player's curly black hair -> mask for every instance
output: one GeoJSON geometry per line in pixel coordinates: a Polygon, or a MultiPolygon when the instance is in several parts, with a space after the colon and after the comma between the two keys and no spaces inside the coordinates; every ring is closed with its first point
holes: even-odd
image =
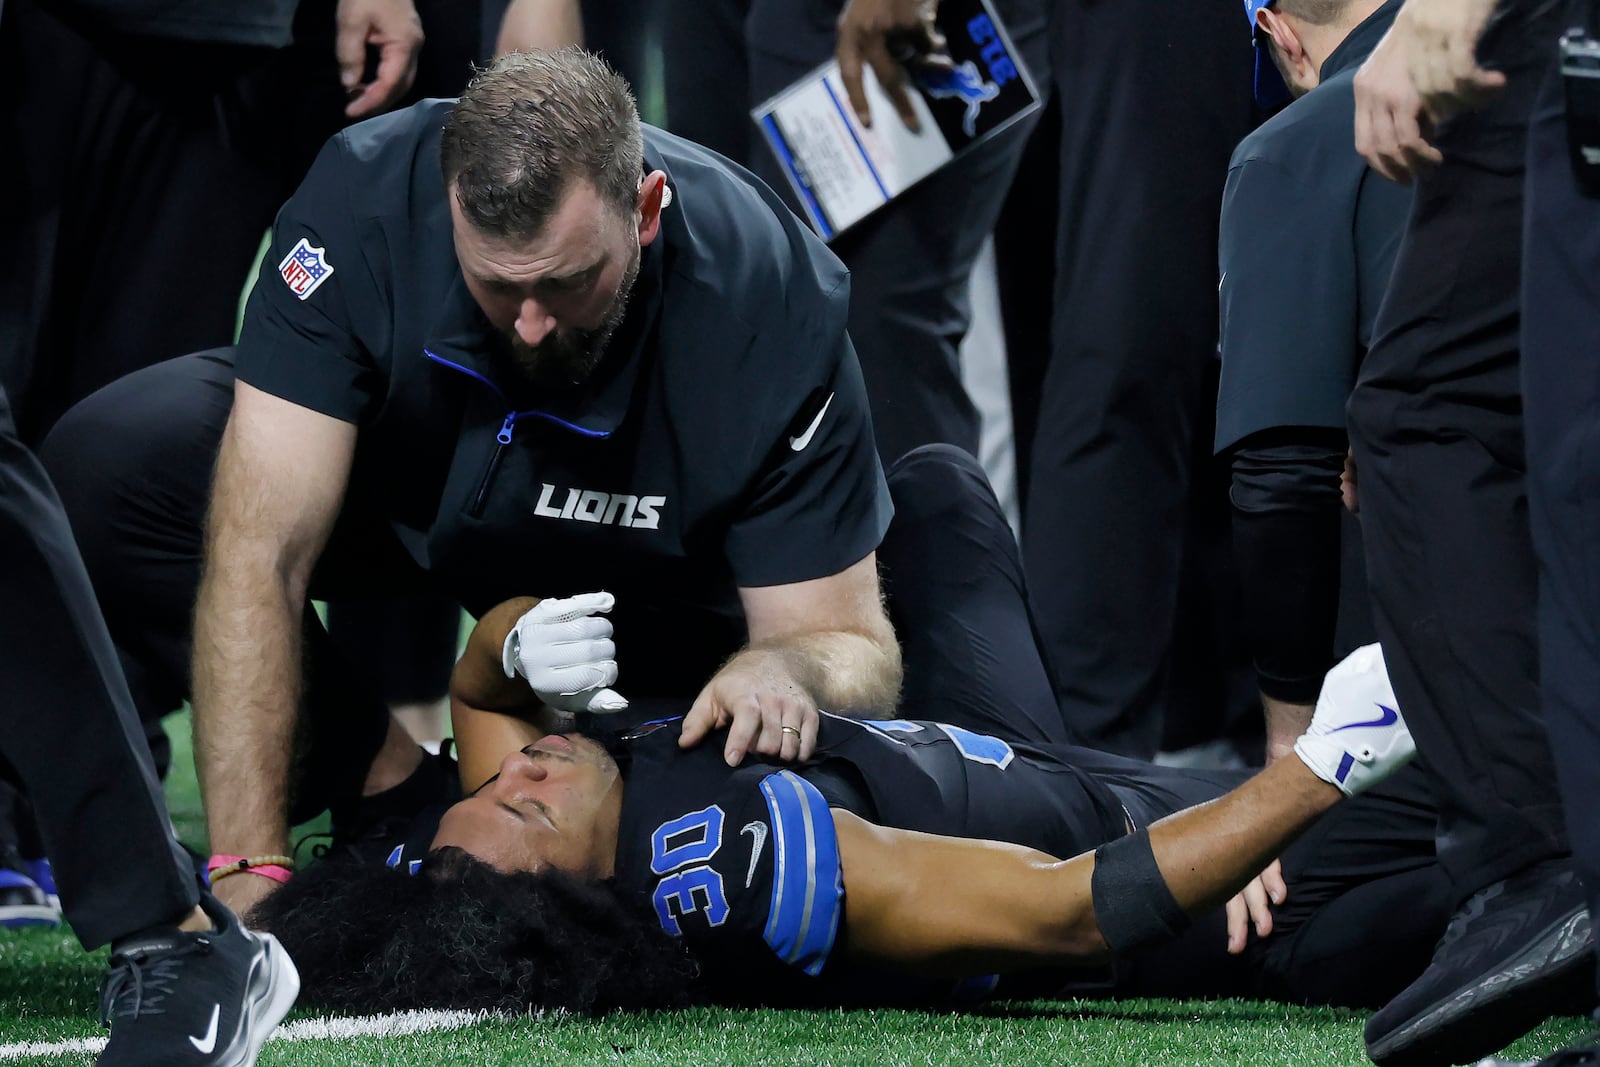
{"type": "Polygon", "coordinates": [[[680,1006],[696,1000],[696,967],[680,943],[607,883],[586,882],[558,873],[500,873],[458,848],[442,848],[429,855],[415,875],[348,858],[329,856],[301,873],[262,902],[249,916],[251,925],[274,932],[294,960],[302,979],[302,1003],[339,1011],[367,1013],[412,1008],[522,1011],[560,1008],[581,1013],[680,1006]]]}

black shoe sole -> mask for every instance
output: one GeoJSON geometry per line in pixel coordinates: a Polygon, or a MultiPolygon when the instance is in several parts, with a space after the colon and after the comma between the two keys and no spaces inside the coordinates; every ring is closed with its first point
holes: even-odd
{"type": "Polygon", "coordinates": [[[1474,1062],[1495,1053],[1545,1020],[1551,1014],[1554,994],[1567,979],[1587,970],[1593,951],[1590,917],[1582,905],[1552,924],[1511,960],[1488,976],[1435,1002],[1406,1025],[1367,1045],[1368,1056],[1381,1067],[1433,1067],[1474,1062]]]}

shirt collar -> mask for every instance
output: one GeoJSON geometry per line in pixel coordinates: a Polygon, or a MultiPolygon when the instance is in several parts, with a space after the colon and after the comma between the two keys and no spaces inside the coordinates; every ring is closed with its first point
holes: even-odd
{"type": "Polygon", "coordinates": [[[1353,29],[1325,61],[1319,73],[1320,80],[1325,81],[1344,71],[1357,67],[1366,60],[1393,22],[1402,4],[1402,0],[1388,0],[1353,29]]]}
{"type": "MultiPolygon", "coordinates": [[[[624,318],[611,339],[599,365],[583,388],[558,397],[536,396],[494,364],[488,354],[500,340],[468,290],[458,264],[454,265],[447,294],[422,352],[415,356],[454,365],[495,389],[520,414],[534,414],[590,438],[609,436],[620,427],[630,408],[643,367],[653,351],[664,289],[667,227],[663,226],[653,242],[641,250],[640,266],[624,318]]],[[[644,160],[647,171],[665,168],[647,147],[644,160]]]]}

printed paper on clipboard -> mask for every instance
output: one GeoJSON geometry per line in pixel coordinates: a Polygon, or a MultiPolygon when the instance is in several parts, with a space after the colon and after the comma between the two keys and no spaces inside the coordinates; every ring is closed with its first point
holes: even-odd
{"type": "Polygon", "coordinates": [[[872,128],[862,127],[851,109],[836,60],[828,62],[750,112],[793,187],[814,229],[828,241],[961,153],[981,149],[982,143],[1041,106],[1031,76],[987,0],[942,0],[937,17],[952,61],[950,70],[914,70],[912,101],[920,121],[920,133],[907,129],[868,67],[862,72],[873,118],[872,128]]]}

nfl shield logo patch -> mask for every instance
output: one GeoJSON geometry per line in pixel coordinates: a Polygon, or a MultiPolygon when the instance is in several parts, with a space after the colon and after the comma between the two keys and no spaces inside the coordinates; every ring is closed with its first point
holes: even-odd
{"type": "Polygon", "coordinates": [[[335,270],[327,260],[324,248],[311,246],[306,238],[302,237],[279,264],[279,274],[293,294],[302,301],[308,298],[335,270]]]}

